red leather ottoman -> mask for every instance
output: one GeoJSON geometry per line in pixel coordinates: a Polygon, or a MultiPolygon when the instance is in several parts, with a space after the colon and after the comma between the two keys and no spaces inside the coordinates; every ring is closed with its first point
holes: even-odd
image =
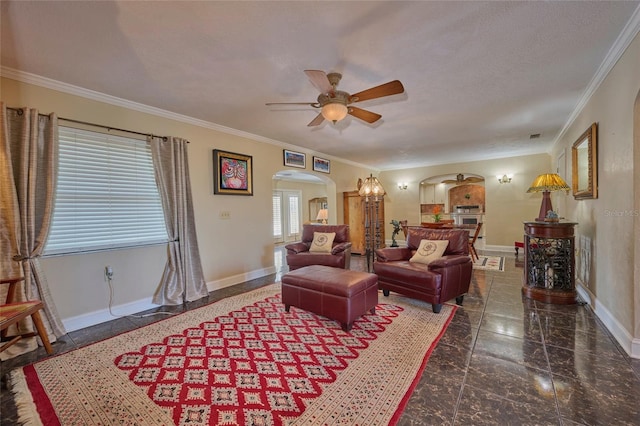
{"type": "Polygon", "coordinates": [[[349,331],[355,319],[369,311],[373,314],[378,303],[378,296],[377,275],[369,273],[348,270],[320,265],[311,265],[286,273],[282,278],[282,301],[287,312],[294,306],[337,321],[341,323],[343,330],[349,331]]]}

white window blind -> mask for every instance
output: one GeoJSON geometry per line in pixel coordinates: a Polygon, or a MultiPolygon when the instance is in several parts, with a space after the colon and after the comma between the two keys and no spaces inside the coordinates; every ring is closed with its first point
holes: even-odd
{"type": "Polygon", "coordinates": [[[289,235],[296,235],[300,233],[300,226],[299,221],[300,215],[299,210],[300,198],[296,195],[289,195],[289,235]]]}
{"type": "Polygon", "coordinates": [[[58,254],[118,248],[166,242],[167,238],[163,212],[154,174],[150,148],[146,141],[59,126],[60,151],[59,156],[59,170],[55,204],[50,234],[45,249],[44,254],[58,254]]]}
{"type": "Polygon", "coordinates": [[[274,238],[282,238],[282,223],[281,194],[276,194],[278,195],[273,195],[272,199],[273,217],[273,234],[274,238]]]}

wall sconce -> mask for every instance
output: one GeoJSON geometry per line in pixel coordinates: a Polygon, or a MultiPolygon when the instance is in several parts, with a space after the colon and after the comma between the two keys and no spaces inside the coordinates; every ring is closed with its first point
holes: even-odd
{"type": "Polygon", "coordinates": [[[512,177],[505,174],[506,175],[500,176],[496,176],[500,184],[509,183],[511,182],[512,178],[512,177]]]}
{"type": "Polygon", "coordinates": [[[398,183],[398,188],[401,190],[407,190],[408,186],[407,183],[401,182],[403,183],[398,183]]]}

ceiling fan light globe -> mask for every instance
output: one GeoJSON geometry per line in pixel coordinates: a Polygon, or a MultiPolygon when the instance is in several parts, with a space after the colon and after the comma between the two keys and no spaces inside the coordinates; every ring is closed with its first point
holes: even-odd
{"type": "Polygon", "coordinates": [[[347,106],[341,103],[332,102],[324,105],[321,111],[322,115],[326,120],[331,121],[335,124],[336,122],[341,120],[345,118],[348,112],[347,106]]]}

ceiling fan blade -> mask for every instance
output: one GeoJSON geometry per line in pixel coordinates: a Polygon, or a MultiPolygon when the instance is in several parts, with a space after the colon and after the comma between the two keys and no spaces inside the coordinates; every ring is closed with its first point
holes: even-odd
{"type": "Polygon", "coordinates": [[[399,80],[395,80],[360,92],[359,92],[350,96],[349,102],[358,102],[402,93],[404,92],[404,88],[402,84],[399,80]]]}
{"type": "Polygon", "coordinates": [[[324,118],[322,114],[320,113],[306,126],[311,127],[321,125],[324,120],[324,118]]]}
{"type": "Polygon", "coordinates": [[[313,85],[320,93],[324,94],[329,93],[333,91],[333,87],[330,83],[328,78],[325,72],[320,70],[304,70],[305,73],[308,77],[310,81],[313,85]]]}
{"type": "Polygon", "coordinates": [[[353,116],[369,123],[374,123],[382,117],[380,114],[375,113],[356,107],[351,106],[347,108],[349,109],[348,113],[353,116]]]}
{"type": "Polygon", "coordinates": [[[274,102],[270,103],[266,103],[264,104],[268,106],[273,105],[309,105],[313,107],[318,107],[318,106],[317,102],[274,102]]]}

